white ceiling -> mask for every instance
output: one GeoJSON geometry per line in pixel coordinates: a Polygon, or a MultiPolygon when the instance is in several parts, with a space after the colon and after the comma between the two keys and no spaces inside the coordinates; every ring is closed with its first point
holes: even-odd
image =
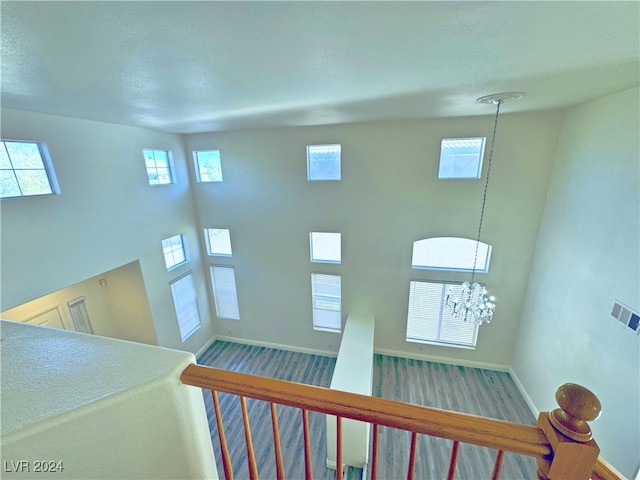
{"type": "Polygon", "coordinates": [[[503,112],[562,108],[640,84],[640,2],[455,2],[15,2],[1,1],[2,105],[7,107],[184,133],[256,127],[325,124],[386,119],[402,119],[489,114],[494,108],[474,102],[478,96],[505,91],[526,91],[524,99],[503,105],[503,112]]]}

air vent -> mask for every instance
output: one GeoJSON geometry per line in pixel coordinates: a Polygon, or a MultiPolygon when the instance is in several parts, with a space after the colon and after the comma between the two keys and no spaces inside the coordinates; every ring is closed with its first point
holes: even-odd
{"type": "Polygon", "coordinates": [[[616,300],[615,299],[614,304],[611,313],[611,315],[623,324],[640,335],[640,314],[634,311],[630,308],[616,300]]]}

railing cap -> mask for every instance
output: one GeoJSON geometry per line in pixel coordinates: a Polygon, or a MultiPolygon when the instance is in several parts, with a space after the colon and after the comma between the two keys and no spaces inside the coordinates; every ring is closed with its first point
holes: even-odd
{"type": "Polygon", "coordinates": [[[580,385],[571,383],[566,383],[557,388],[556,395],[556,399],[560,408],[553,411],[549,414],[549,419],[554,428],[555,428],[564,435],[578,442],[587,442],[591,440],[592,434],[590,427],[586,422],[597,419],[601,412],[601,403],[595,394],[586,388],[580,385]]]}

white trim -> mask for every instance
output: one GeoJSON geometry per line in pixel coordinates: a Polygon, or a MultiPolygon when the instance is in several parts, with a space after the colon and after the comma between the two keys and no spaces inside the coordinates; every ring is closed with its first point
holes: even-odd
{"type": "Polygon", "coordinates": [[[196,359],[197,359],[219,338],[215,335],[214,335],[195,353],[196,359]]]}
{"type": "Polygon", "coordinates": [[[466,360],[462,360],[453,358],[405,352],[387,349],[374,348],[374,353],[391,356],[414,359],[434,362],[466,367],[477,368],[502,372],[509,372],[510,368],[508,365],[504,365],[466,360]]]}
{"type": "Polygon", "coordinates": [[[225,336],[216,336],[212,339],[242,344],[258,346],[296,352],[331,357],[337,357],[338,353],[332,351],[293,346],[287,345],[241,338],[225,336]]]}
{"type": "Polygon", "coordinates": [[[540,413],[539,409],[538,409],[522,383],[519,379],[514,370],[510,366],[508,371],[522,396],[527,404],[531,412],[537,420],[540,413]]]}

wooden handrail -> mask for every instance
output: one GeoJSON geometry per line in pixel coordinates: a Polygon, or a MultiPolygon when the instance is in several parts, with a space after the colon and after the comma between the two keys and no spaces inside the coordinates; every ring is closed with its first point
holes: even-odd
{"type": "Polygon", "coordinates": [[[429,435],[540,458],[550,455],[552,451],[544,433],[537,427],[423,406],[411,404],[308,385],[192,364],[182,372],[181,381],[185,384],[299,408],[429,435]]]}
{"type": "Polygon", "coordinates": [[[623,475],[603,458],[604,457],[599,456],[593,471],[592,480],[627,480],[625,476],[623,475]]]}

